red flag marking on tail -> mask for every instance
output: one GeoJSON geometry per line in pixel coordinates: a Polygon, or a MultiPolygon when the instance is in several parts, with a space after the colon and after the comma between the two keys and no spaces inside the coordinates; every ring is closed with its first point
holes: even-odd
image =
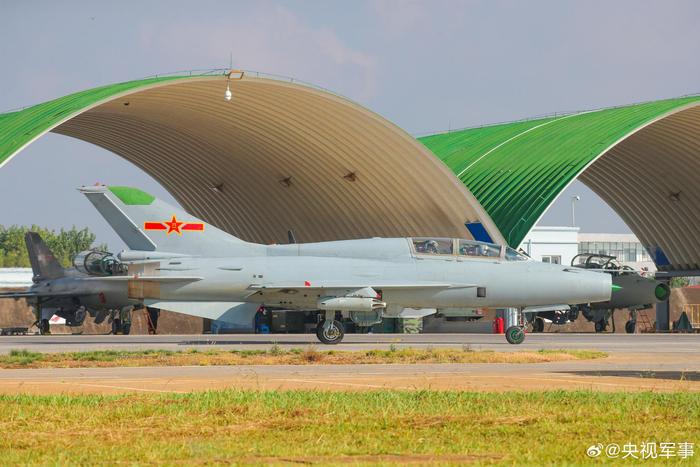
{"type": "Polygon", "coordinates": [[[161,222],[144,222],[144,230],[153,230],[166,231],[167,236],[172,232],[182,235],[182,231],[197,231],[199,232],[204,231],[204,223],[198,222],[187,222],[179,221],[174,214],[171,219],[172,220],[161,222]]]}

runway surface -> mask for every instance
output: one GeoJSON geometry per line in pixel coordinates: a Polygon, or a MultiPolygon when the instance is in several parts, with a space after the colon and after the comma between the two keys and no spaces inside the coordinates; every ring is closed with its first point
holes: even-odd
{"type": "MultiPolygon", "coordinates": [[[[485,391],[559,389],[686,391],[700,391],[700,335],[637,335],[551,334],[529,335],[523,345],[511,346],[499,335],[349,335],[343,344],[331,348],[335,350],[387,349],[393,344],[397,347],[448,347],[478,350],[511,351],[547,349],[593,349],[607,352],[610,356],[604,359],[528,364],[448,364],[281,365],[150,367],[25,369],[0,370],[0,393],[30,393],[41,394],[68,393],[183,392],[198,390],[231,388],[248,389],[320,389],[328,390],[419,389],[451,389],[485,391]]],[[[319,350],[327,350],[310,335],[240,335],[216,336],[191,335],[187,336],[36,336],[0,338],[0,353],[19,348],[47,352],[106,349],[138,349],[153,348],[179,350],[191,348],[250,349],[268,349],[275,343],[286,348],[305,348],[312,345],[319,350]]]]}
{"type": "Polygon", "coordinates": [[[575,349],[598,350],[611,353],[620,352],[647,353],[652,352],[700,355],[700,334],[599,334],[547,333],[543,334],[528,334],[524,343],[520,345],[509,345],[503,335],[485,334],[348,334],[340,345],[325,347],[312,334],[242,335],[132,335],[126,336],[96,335],[0,336],[0,354],[5,354],[14,349],[25,349],[38,352],[63,352],[67,351],[163,349],[172,350],[182,350],[190,348],[209,349],[269,349],[274,343],[287,349],[314,346],[318,349],[353,350],[388,349],[393,345],[398,348],[406,347],[419,348],[452,348],[461,349],[468,347],[474,350],[514,351],[548,349],[575,349]]]}

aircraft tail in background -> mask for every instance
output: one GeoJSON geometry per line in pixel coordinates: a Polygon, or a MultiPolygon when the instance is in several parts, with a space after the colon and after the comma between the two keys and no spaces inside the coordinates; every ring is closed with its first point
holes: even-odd
{"type": "Polygon", "coordinates": [[[33,271],[33,281],[35,282],[59,278],[65,276],[65,272],[63,268],[55,257],[52,251],[48,248],[39,234],[31,231],[25,234],[25,243],[27,248],[31,266],[33,271]]]}

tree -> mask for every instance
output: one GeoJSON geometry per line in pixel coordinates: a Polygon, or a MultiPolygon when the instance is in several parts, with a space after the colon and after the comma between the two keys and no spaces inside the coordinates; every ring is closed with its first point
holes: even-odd
{"type": "MultiPolygon", "coordinates": [[[[25,233],[30,230],[39,233],[46,244],[52,251],[57,260],[65,267],[70,266],[74,256],[82,251],[92,249],[96,236],[86,228],[78,230],[74,225],[70,230],[61,229],[57,232],[52,230],[34,225],[30,227],[13,225],[8,227],[0,226],[0,267],[30,267],[29,257],[24,240],[25,233]]],[[[106,244],[96,246],[97,249],[106,250],[106,244]]]]}

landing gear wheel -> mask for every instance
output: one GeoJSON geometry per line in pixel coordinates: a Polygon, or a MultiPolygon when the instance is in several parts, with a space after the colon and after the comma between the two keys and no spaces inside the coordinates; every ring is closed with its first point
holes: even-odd
{"type": "Polygon", "coordinates": [[[603,320],[601,320],[595,322],[595,331],[596,333],[600,333],[605,331],[607,327],[607,323],[603,320]]]}
{"type": "Polygon", "coordinates": [[[339,343],[343,340],[344,334],[344,330],[343,326],[341,322],[334,319],[330,326],[326,330],[324,325],[325,321],[318,323],[316,330],[316,334],[318,339],[323,343],[329,345],[334,345],[339,343]]]}
{"type": "Polygon", "coordinates": [[[540,333],[544,331],[544,328],[545,324],[543,318],[539,317],[537,317],[533,322],[532,327],[533,325],[533,332],[540,333]]]}
{"type": "Polygon", "coordinates": [[[626,322],[625,329],[626,333],[630,334],[634,334],[636,329],[636,321],[634,320],[630,320],[626,322]]]}
{"type": "Polygon", "coordinates": [[[46,335],[50,334],[50,324],[48,319],[43,319],[39,321],[38,326],[40,334],[41,335],[46,335]]]}
{"type": "Polygon", "coordinates": [[[112,322],[112,334],[115,335],[120,334],[122,331],[121,319],[115,318],[112,322]]]}
{"type": "Polygon", "coordinates": [[[521,344],[525,338],[525,334],[523,328],[516,326],[512,326],[507,329],[505,333],[506,339],[508,343],[516,345],[521,344]]]}

